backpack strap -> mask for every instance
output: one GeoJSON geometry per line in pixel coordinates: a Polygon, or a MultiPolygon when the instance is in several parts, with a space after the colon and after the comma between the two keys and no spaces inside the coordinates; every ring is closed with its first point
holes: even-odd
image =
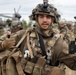
{"type": "Polygon", "coordinates": [[[27,47],[29,51],[31,58],[35,57],[33,55],[33,54],[30,44],[30,35],[31,34],[27,33],[27,47]]]}
{"type": "Polygon", "coordinates": [[[29,28],[27,31],[25,31],[24,35],[22,37],[15,47],[12,51],[9,56],[11,56],[13,54],[23,41],[27,35],[28,31],[29,33],[29,28]]]}
{"type": "Polygon", "coordinates": [[[43,39],[42,35],[38,33],[39,37],[39,41],[41,50],[42,50],[43,56],[45,56],[46,59],[47,57],[45,47],[43,40],[43,39]]]}

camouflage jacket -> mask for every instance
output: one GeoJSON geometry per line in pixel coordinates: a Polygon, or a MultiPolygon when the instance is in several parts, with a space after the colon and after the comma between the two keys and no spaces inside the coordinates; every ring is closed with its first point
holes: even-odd
{"type": "Polygon", "coordinates": [[[31,54],[30,49],[32,51],[32,55],[35,57],[36,56],[40,57],[44,57],[43,52],[41,48],[42,44],[40,47],[39,37],[38,33],[39,34],[42,36],[45,48],[46,55],[45,56],[47,55],[47,59],[46,57],[47,62],[50,62],[48,60],[49,58],[52,62],[51,61],[52,65],[54,65],[55,66],[57,62],[58,60],[58,62],[62,62],[70,68],[74,70],[76,70],[76,66],[75,57],[76,55],[74,54],[69,54],[69,49],[68,51],[69,48],[67,43],[61,38],[59,34],[53,34],[53,33],[52,29],[49,34],[51,35],[47,35],[43,34],[39,28],[31,28],[33,29],[29,28],[27,32],[27,35],[24,41],[23,41],[25,44],[22,43],[22,47],[23,45],[25,46],[21,48],[23,48],[22,51],[23,49],[23,53],[25,53],[27,49],[29,51],[29,55],[28,53],[29,56],[27,56],[24,58],[31,57],[31,54]],[[28,39],[29,37],[29,41],[28,39]]]}
{"type": "MultiPolygon", "coordinates": [[[[25,30],[21,30],[19,31],[18,31],[14,33],[13,32],[10,36],[11,39],[12,37],[16,39],[16,45],[20,39],[23,34],[24,34],[25,30]],[[20,34],[21,36],[19,36],[20,34]]],[[[0,51],[4,51],[4,49],[3,49],[1,44],[2,44],[3,41],[7,38],[8,38],[6,33],[1,36],[0,37],[0,51]]],[[[9,50],[10,50],[10,49],[9,48],[9,50]]]]}
{"type": "Polygon", "coordinates": [[[61,33],[63,35],[63,39],[68,43],[72,41],[75,41],[75,37],[73,32],[70,30],[66,28],[68,27],[64,28],[66,27],[62,28],[60,31],[60,35],[61,33]]]}
{"type": "Polygon", "coordinates": [[[42,33],[40,29],[38,28],[30,28],[25,31],[20,31],[16,33],[18,34],[14,35],[16,39],[16,44],[17,44],[19,40],[20,40],[23,35],[27,35],[26,36],[22,43],[20,44],[19,49],[22,53],[23,57],[27,58],[30,57],[36,57],[34,56],[41,57],[45,57],[47,54],[47,59],[46,60],[50,59],[52,64],[52,66],[57,66],[55,64],[58,62],[62,62],[70,68],[74,70],[76,70],[76,60],[75,62],[76,55],[74,54],[69,54],[68,49],[69,49],[67,43],[61,38],[59,34],[53,34],[53,32],[51,29],[50,32],[48,35],[42,33]],[[45,49],[46,55],[43,55],[43,52],[41,48],[42,44],[40,47],[39,37],[39,33],[41,35],[43,40],[45,49]],[[25,54],[27,49],[29,52],[27,55],[28,56],[23,56],[25,55],[24,52],[25,54]]]}

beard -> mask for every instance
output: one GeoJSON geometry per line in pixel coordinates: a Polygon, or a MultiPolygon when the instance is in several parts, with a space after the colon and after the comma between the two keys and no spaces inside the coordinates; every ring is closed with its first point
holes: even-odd
{"type": "Polygon", "coordinates": [[[41,30],[48,30],[51,29],[51,25],[52,25],[52,23],[49,25],[50,24],[45,22],[44,23],[41,23],[41,26],[39,25],[39,27],[41,30]],[[45,28],[46,26],[48,26],[47,28],[45,28]],[[40,27],[43,26],[43,27],[40,27]],[[44,28],[43,28],[44,27],[44,28]]]}

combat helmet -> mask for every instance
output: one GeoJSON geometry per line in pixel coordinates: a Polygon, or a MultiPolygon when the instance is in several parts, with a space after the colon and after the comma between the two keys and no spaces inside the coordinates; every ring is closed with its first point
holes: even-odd
{"type": "Polygon", "coordinates": [[[17,20],[13,20],[11,24],[11,29],[10,27],[11,31],[14,31],[16,29],[22,30],[23,28],[23,23],[17,20]]]}
{"type": "Polygon", "coordinates": [[[67,25],[71,26],[72,25],[72,21],[67,21],[67,25]]]}
{"type": "Polygon", "coordinates": [[[66,25],[66,20],[65,19],[61,19],[60,21],[59,19],[59,25],[64,25],[62,24],[66,25]]]}
{"type": "Polygon", "coordinates": [[[56,8],[50,4],[48,4],[48,0],[43,0],[43,4],[39,4],[36,6],[37,7],[32,10],[32,14],[28,17],[30,17],[30,19],[34,20],[38,20],[37,19],[38,14],[47,14],[52,16],[55,23],[57,22],[57,20],[60,16],[58,13],[56,8]]]}

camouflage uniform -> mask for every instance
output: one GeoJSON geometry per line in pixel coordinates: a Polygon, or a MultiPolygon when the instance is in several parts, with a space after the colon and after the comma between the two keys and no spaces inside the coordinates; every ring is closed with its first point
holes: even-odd
{"type": "MultiPolygon", "coordinates": [[[[25,42],[24,50],[23,50],[26,53],[24,54],[24,58],[25,58],[26,62],[24,62],[24,64],[25,66],[23,66],[24,72],[26,73],[26,75],[30,74],[30,75],[64,75],[64,72],[59,68],[59,63],[63,63],[66,65],[70,68],[74,70],[76,70],[76,67],[75,67],[75,59],[74,59],[76,55],[75,54],[69,54],[69,47],[68,47],[68,44],[65,42],[66,41],[61,38],[60,34],[57,34],[55,32],[53,32],[53,29],[51,29],[51,27],[49,27],[49,32],[48,35],[44,33],[43,33],[43,30],[40,28],[38,26],[32,29],[29,29],[29,31],[27,32],[27,35],[25,40],[26,42],[25,42]],[[46,63],[44,64],[44,63],[42,63],[44,60],[39,61],[39,58],[45,58],[46,59],[46,63]],[[43,50],[45,50],[45,52],[43,50]],[[42,64],[44,64],[43,66],[42,64]],[[75,56],[72,55],[75,55],[75,56]],[[74,67],[73,64],[74,64],[74,67]],[[40,39],[42,39],[40,40],[40,39]],[[42,40],[44,40],[42,41],[42,40]],[[42,43],[43,42],[43,43],[42,43]],[[44,48],[45,47],[45,48],[44,48]],[[35,61],[34,60],[35,60],[35,61]]],[[[43,4],[40,4],[33,10],[32,15],[30,16],[31,17],[31,19],[36,20],[38,22],[38,14],[47,14],[47,15],[50,15],[53,16],[53,14],[51,13],[52,10],[48,13],[48,9],[46,9],[47,11],[43,10],[42,8],[45,8],[43,7],[44,5],[43,4]]],[[[51,7],[52,8],[55,8],[51,6],[48,4],[48,8],[51,7]]],[[[54,15],[56,15],[54,12],[56,11],[53,11],[54,15]]],[[[55,19],[54,23],[57,20],[55,19]]],[[[55,18],[58,18],[55,16],[55,18]]]]}
{"type": "MultiPolygon", "coordinates": [[[[69,48],[67,44],[60,36],[61,35],[54,32],[53,31],[50,26],[52,25],[50,24],[48,25],[50,25],[48,29],[49,31],[48,33],[44,33],[43,31],[44,30],[39,27],[39,26],[32,28],[27,29],[25,32],[22,32],[21,30],[20,34],[19,32],[15,39],[17,44],[18,42],[22,36],[26,35],[24,39],[21,44],[20,44],[18,48],[22,53],[22,58],[20,57],[16,57],[15,60],[19,60],[16,63],[17,75],[24,75],[25,72],[25,75],[64,75],[63,69],[62,71],[59,67],[59,63],[61,62],[68,66],[70,68],[74,70],[76,70],[76,55],[74,54],[69,54],[68,49],[69,51],[69,48]],[[21,63],[23,70],[23,72],[20,65],[20,64],[21,63]]],[[[55,20],[59,18],[57,17],[58,13],[57,15],[56,10],[53,6],[49,5],[46,1],[45,3],[46,0],[44,2],[44,4],[39,4],[33,11],[31,17],[32,19],[37,21],[38,23],[38,14],[40,14],[42,16],[41,14],[45,14],[45,15],[48,19],[50,15],[50,22],[52,18],[53,22],[58,22],[55,20]],[[48,17],[46,16],[49,15],[48,17]]],[[[16,55],[14,54],[10,56],[16,56],[17,54],[16,55]]],[[[46,25],[43,26],[46,27],[47,23],[46,25]]],[[[12,75],[14,75],[13,73],[12,75]]]]}
{"type": "MultiPolygon", "coordinates": [[[[69,54],[68,50],[68,46],[66,42],[59,37],[55,35],[58,35],[56,34],[52,36],[51,37],[52,33],[52,30],[49,36],[47,36],[40,31],[38,27],[36,29],[32,29],[34,30],[27,32],[29,33],[29,37],[27,36],[29,39],[30,37],[29,43],[31,47],[32,53],[33,51],[33,55],[35,58],[35,56],[39,58],[42,58],[40,57],[44,58],[40,45],[39,41],[39,37],[38,34],[41,34],[43,36],[44,46],[45,44],[46,53],[48,57],[47,60],[46,58],[47,64],[45,65],[45,69],[43,65],[43,67],[45,72],[44,71],[44,75],[47,75],[47,72],[50,72],[51,69],[51,73],[53,69],[54,71],[54,67],[58,67],[59,63],[57,62],[62,62],[68,66],[70,68],[74,70],[76,70],[75,63],[74,55],[73,57],[71,54],[69,54]],[[51,68],[49,69],[47,71],[47,68],[51,68]],[[67,50],[67,54],[66,52],[67,50]],[[50,56],[49,54],[50,52],[50,56]],[[49,62],[50,60],[50,64],[49,62]],[[74,67],[73,65],[74,63],[74,67]]],[[[28,64],[27,64],[26,65],[24,69],[25,73],[30,74],[28,73],[32,74],[30,72],[30,68],[29,67],[33,68],[32,67],[32,64],[33,66],[32,62],[28,64]],[[26,71],[27,70],[29,71],[26,71]]],[[[27,50],[29,50],[29,48],[27,44],[26,46],[27,42],[25,45],[24,51],[27,50]]],[[[64,71],[60,70],[58,69],[60,68],[56,69],[61,72],[58,74],[64,74],[62,72],[64,71]]],[[[28,59],[29,59],[29,57],[31,56],[29,56],[25,59],[28,59]]],[[[40,69],[40,68],[39,64],[37,67],[40,69]]],[[[39,73],[39,70],[35,71],[37,72],[38,71],[39,73]]],[[[31,58],[30,60],[31,62],[32,60],[31,58]]],[[[51,75],[51,74],[52,73],[48,74],[51,75]]],[[[28,61],[27,63],[29,62],[29,60],[28,61]]],[[[34,70],[36,69],[31,69],[34,70]]],[[[55,71],[54,74],[55,75],[55,71]]]]}
{"type": "MultiPolygon", "coordinates": [[[[52,36],[51,36],[53,32],[52,33],[52,29],[49,36],[47,36],[41,32],[39,28],[38,27],[34,29],[32,29],[30,28],[27,34],[29,33],[29,37],[27,36],[26,38],[30,38],[29,42],[25,42],[28,40],[26,39],[24,40],[20,46],[21,47],[19,47],[23,55],[24,58],[24,51],[28,50],[29,48],[27,43],[29,43],[31,47],[33,54],[34,58],[36,56],[40,58],[40,57],[44,58],[41,48],[40,49],[39,38],[38,33],[42,35],[43,36],[43,40],[46,48],[44,49],[46,49],[46,53],[49,54],[48,51],[49,49],[51,53],[51,58],[49,55],[48,58],[49,56],[51,61],[52,61],[50,65],[46,64],[45,67],[45,69],[43,65],[44,70],[42,73],[42,69],[41,69],[36,71],[37,72],[38,71],[39,74],[40,72],[40,70],[41,70],[41,73],[45,75],[47,75],[47,73],[50,75],[54,73],[54,75],[55,75],[55,72],[52,71],[57,71],[56,74],[59,72],[59,74],[62,74],[63,71],[60,69],[56,67],[60,64],[57,62],[62,62],[66,64],[66,65],[72,69],[76,70],[74,69],[76,69],[74,55],[73,58],[70,54],[69,55],[67,51],[67,53],[64,51],[68,50],[68,47],[64,40],[63,40],[58,36],[56,34],[52,36]],[[73,65],[74,63],[74,67],[73,65]],[[50,69],[47,69],[48,68],[50,69]]],[[[26,65],[24,65],[23,68],[26,74],[26,72],[28,72],[27,75],[28,75],[29,72],[30,74],[30,70],[29,65],[32,65],[30,67],[34,64],[27,64],[29,61],[29,59],[27,62],[23,62],[26,63],[26,65]],[[26,71],[26,67],[27,65],[27,70],[29,71],[26,71]],[[25,69],[24,67],[25,66],[25,69]]],[[[24,33],[24,31],[21,32],[21,30],[19,34],[18,32],[17,38],[18,36],[17,40],[21,38],[21,37],[24,33]]],[[[26,59],[29,58],[28,56],[26,59]]],[[[33,70],[37,69],[35,68],[36,69],[31,69],[33,70]]],[[[40,68],[40,66],[37,67],[40,68]]],[[[32,59],[30,61],[32,63],[31,61],[32,59]]]]}
{"type": "MultiPolygon", "coordinates": [[[[71,41],[75,41],[75,37],[73,31],[69,29],[67,24],[69,24],[65,22],[67,21],[63,20],[60,20],[59,25],[60,27],[61,25],[60,29],[59,27],[61,35],[63,38],[67,43],[69,45],[71,41]],[[63,28],[62,26],[63,23],[63,28]]],[[[61,66],[59,67],[63,68],[63,69],[66,75],[67,74],[69,73],[67,72],[68,70],[69,69],[69,71],[71,71],[72,74],[73,72],[73,71],[68,68],[68,67],[62,63],[61,62],[61,66]]]]}
{"type": "Polygon", "coordinates": [[[59,26],[60,32],[64,40],[66,40],[67,43],[71,42],[69,41],[74,41],[75,39],[74,33],[68,28],[65,20],[61,20],[59,23],[59,26]]]}
{"type": "Polygon", "coordinates": [[[12,51],[13,48],[10,47],[10,48],[5,48],[5,47],[4,48],[2,44],[5,40],[8,47],[9,45],[11,46],[10,44],[14,42],[12,42],[13,40],[11,40],[11,39],[15,38],[15,40],[17,39],[17,40],[15,44],[16,45],[20,39],[20,37],[18,37],[19,34],[23,34],[23,33],[25,30],[22,30],[24,28],[20,26],[19,27],[17,27],[14,29],[14,27],[13,27],[13,32],[11,33],[11,31],[9,30],[7,31],[7,33],[4,34],[0,37],[0,75],[6,75],[7,74],[7,75],[10,75],[10,73],[12,73],[12,75],[15,75],[16,74],[17,75],[17,72],[16,69],[14,65],[15,65],[15,63],[13,63],[15,60],[11,59],[9,60],[10,62],[9,66],[8,65],[6,65],[6,61],[7,61],[7,64],[8,64],[8,61],[7,60],[8,60],[9,55],[12,51]],[[9,68],[9,71],[8,72],[6,68],[9,68]],[[11,43],[9,44],[9,41],[8,40],[10,40],[11,43]],[[14,30],[16,30],[15,32],[14,30]],[[19,30],[21,30],[20,32],[19,30]],[[11,66],[10,68],[9,66],[11,66]],[[17,28],[17,30],[16,29],[17,28]],[[5,63],[3,64],[3,63],[5,63]],[[5,68],[3,69],[3,68],[5,68]],[[9,71],[11,71],[9,72],[9,71]],[[9,31],[9,32],[8,32],[9,31]],[[7,41],[6,40],[7,40],[7,41]],[[7,67],[8,66],[8,67],[7,67]],[[14,66],[14,67],[13,66],[14,66]],[[13,73],[14,72],[14,73],[13,73]]]}

